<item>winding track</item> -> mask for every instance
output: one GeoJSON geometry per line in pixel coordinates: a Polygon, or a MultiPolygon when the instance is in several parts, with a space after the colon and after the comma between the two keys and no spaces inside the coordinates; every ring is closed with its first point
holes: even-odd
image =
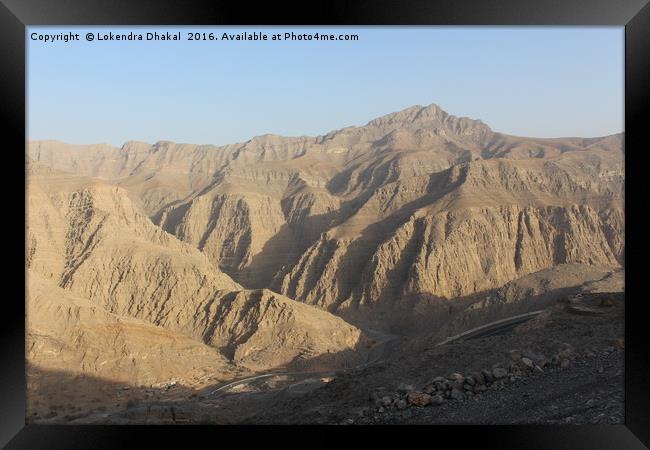
{"type": "Polygon", "coordinates": [[[529,320],[535,317],[545,310],[539,310],[510,317],[496,321],[471,329],[459,334],[450,337],[435,345],[438,346],[444,345],[457,340],[466,340],[502,334],[509,332],[516,326],[529,320]]]}
{"type": "Polygon", "coordinates": [[[219,387],[206,394],[208,398],[220,393],[222,394],[235,387],[241,385],[245,385],[257,380],[281,376],[290,376],[303,378],[301,381],[311,378],[333,376],[366,368],[372,366],[381,362],[384,355],[389,344],[398,340],[401,336],[381,334],[373,330],[369,330],[369,335],[381,336],[385,339],[381,341],[369,351],[366,362],[349,368],[315,371],[277,372],[272,372],[244,378],[230,382],[219,387]],[[379,355],[371,359],[379,351],[379,355]]]}
{"type": "MultiPolygon", "coordinates": [[[[302,381],[312,378],[334,376],[349,372],[366,368],[376,364],[382,361],[382,356],[386,353],[386,349],[390,343],[394,342],[400,337],[395,335],[383,335],[388,338],[374,346],[368,354],[368,361],[362,364],[349,368],[319,371],[273,372],[252,376],[233,381],[223,385],[209,392],[205,397],[212,397],[216,395],[223,394],[236,386],[246,385],[259,380],[281,376],[296,377],[300,377],[302,381]],[[380,354],[372,360],[370,359],[378,350],[380,354]]],[[[489,323],[450,337],[435,345],[438,346],[443,345],[458,340],[466,340],[490,336],[510,332],[514,327],[531,319],[544,311],[539,310],[514,316],[489,323]]]]}

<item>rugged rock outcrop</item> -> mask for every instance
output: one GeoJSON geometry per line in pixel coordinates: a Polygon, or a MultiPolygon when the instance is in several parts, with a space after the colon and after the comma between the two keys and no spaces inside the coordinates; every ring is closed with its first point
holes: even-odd
{"type": "Polygon", "coordinates": [[[294,266],[277,280],[280,291],[294,298],[321,306],[355,320],[391,320],[414,311],[414,318],[441,299],[451,299],[489,290],[525,275],[561,264],[573,263],[612,268],[620,268],[624,260],[624,215],[622,207],[622,174],[614,174],[599,183],[587,184],[584,173],[572,174],[573,164],[561,160],[550,163],[531,161],[480,161],[455,166],[430,178],[427,186],[418,178],[389,184],[375,192],[362,208],[344,224],[330,230],[309,248],[294,266]],[[398,195],[402,195],[402,201],[393,206],[398,195]]]}
{"type": "Polygon", "coordinates": [[[334,358],[333,354],[354,350],[361,336],[359,330],[328,313],[265,290],[251,291],[244,289],[216,268],[203,253],[153,225],[131,202],[123,189],[79,176],[74,176],[32,163],[29,172],[28,199],[27,268],[111,314],[136,318],[218,348],[235,363],[260,369],[290,364],[319,357],[319,364],[344,361],[344,357],[334,358]]]}

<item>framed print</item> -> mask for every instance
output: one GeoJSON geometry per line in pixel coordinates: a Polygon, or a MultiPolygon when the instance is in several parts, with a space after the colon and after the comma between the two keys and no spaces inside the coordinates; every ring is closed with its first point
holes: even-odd
{"type": "Polygon", "coordinates": [[[6,278],[8,311],[3,314],[2,444],[10,448],[115,448],[154,434],[168,444],[175,438],[256,432],[305,431],[310,436],[338,433],[432,433],[504,448],[643,448],[648,445],[648,353],[642,290],[646,236],[639,202],[643,197],[650,7],[644,2],[505,2],[318,3],[309,9],[210,3],[2,0],[0,32],[4,122],[7,126],[5,197],[17,203],[7,207],[5,242],[24,256],[25,266],[6,278]]]}

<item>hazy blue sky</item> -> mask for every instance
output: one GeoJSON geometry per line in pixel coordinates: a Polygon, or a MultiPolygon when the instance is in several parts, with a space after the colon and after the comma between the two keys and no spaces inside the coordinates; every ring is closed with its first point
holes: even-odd
{"type": "Polygon", "coordinates": [[[481,119],[498,132],[537,137],[600,136],[623,131],[623,28],[507,27],[365,27],[346,28],[234,27],[222,28],[30,27],[28,31],[28,139],[56,139],[72,143],[109,143],[119,146],[128,140],[154,141],[163,140],[202,144],[238,143],[259,134],[316,135],[349,125],[362,125],[373,118],[414,105],[436,103],[451,114],[481,119]],[[187,31],[223,33],[262,31],[269,34],[289,32],[358,33],[359,41],[259,42],[185,41],[187,31]],[[182,30],[182,42],[87,42],[84,37],[87,32],[112,31],[117,33],[182,30]],[[80,33],[81,41],[46,43],[30,40],[30,34],[71,32],[80,33]]]}

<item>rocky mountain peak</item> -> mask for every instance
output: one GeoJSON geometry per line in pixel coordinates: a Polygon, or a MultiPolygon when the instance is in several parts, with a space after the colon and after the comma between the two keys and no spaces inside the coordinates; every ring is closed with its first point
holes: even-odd
{"type": "Polygon", "coordinates": [[[388,130],[398,129],[428,129],[432,130],[437,134],[456,137],[467,138],[474,141],[480,141],[493,134],[492,130],[483,122],[465,117],[458,117],[449,114],[436,104],[431,104],[427,106],[415,105],[400,111],[379,117],[368,122],[367,127],[373,127],[384,128],[388,130]]]}
{"type": "Polygon", "coordinates": [[[431,104],[427,106],[415,105],[403,110],[391,113],[374,119],[368,122],[367,126],[403,125],[413,123],[419,120],[440,118],[441,116],[445,116],[449,115],[436,104],[431,104]]]}

